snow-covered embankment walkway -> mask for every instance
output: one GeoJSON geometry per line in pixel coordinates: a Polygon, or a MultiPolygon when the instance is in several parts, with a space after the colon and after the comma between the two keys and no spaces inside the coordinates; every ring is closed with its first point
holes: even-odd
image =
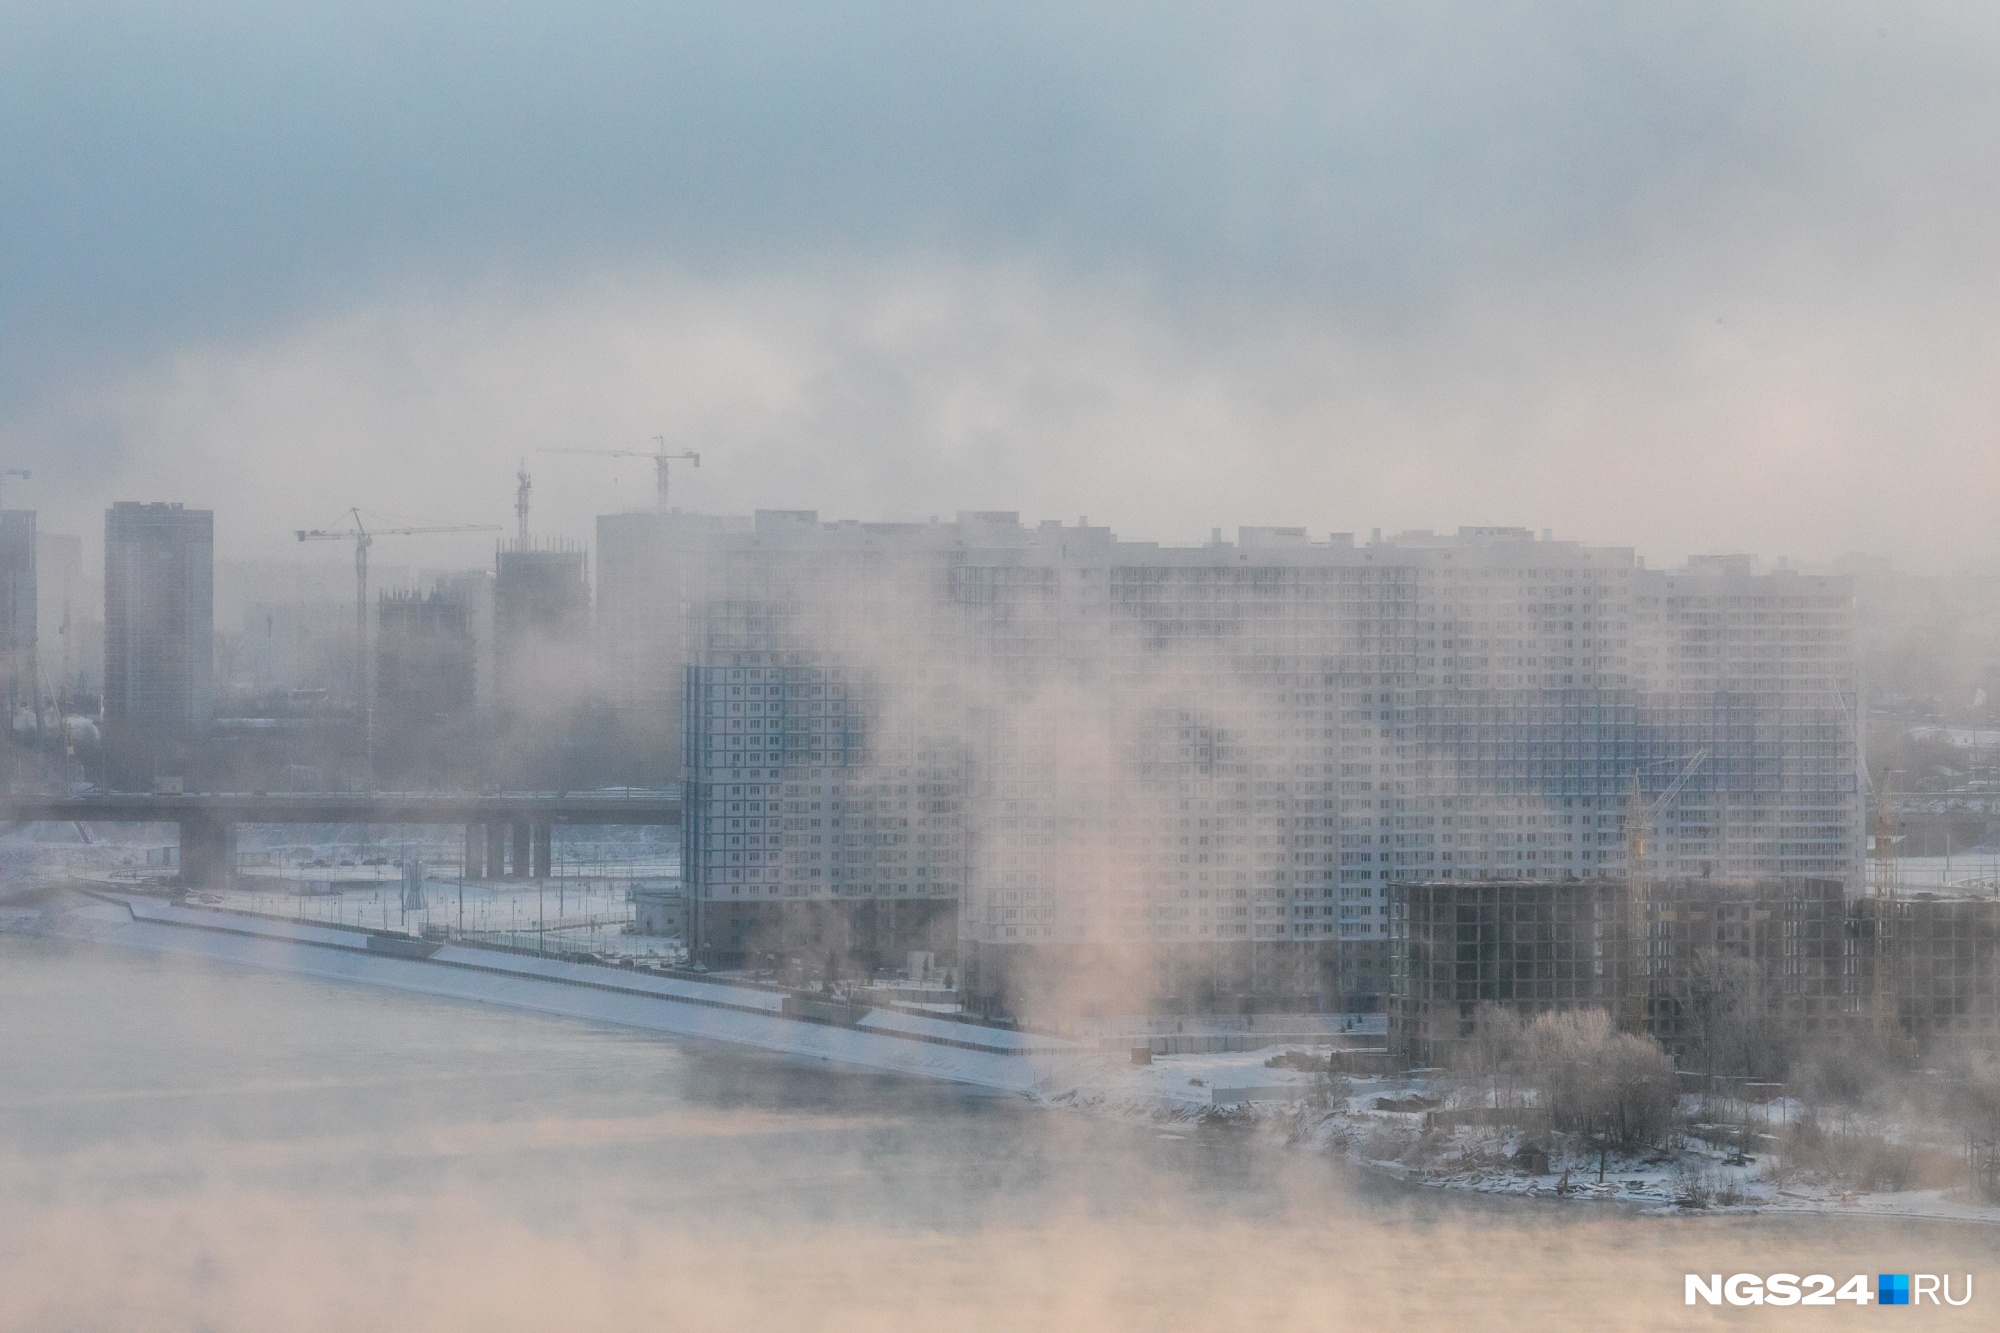
{"type": "Polygon", "coordinates": [[[446,944],[425,956],[398,956],[379,934],[326,925],[173,905],[145,896],[95,892],[78,906],[42,914],[42,933],[509,1007],[739,1045],[860,1068],[1026,1093],[1042,1092],[1073,1082],[1091,1058],[1084,1048],[1059,1039],[887,1010],[872,1010],[851,1026],[786,1016],[780,992],[446,944]]]}

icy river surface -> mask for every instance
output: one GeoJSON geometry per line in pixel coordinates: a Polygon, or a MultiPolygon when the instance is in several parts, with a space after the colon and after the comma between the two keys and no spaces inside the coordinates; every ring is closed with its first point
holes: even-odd
{"type": "Polygon", "coordinates": [[[0,938],[0,1329],[1022,1329],[1665,1328],[1854,1320],[1859,1312],[1686,1307],[1684,1274],[1948,1272],[1976,1283],[1970,1308],[1922,1310],[1926,1326],[1990,1326],[2000,1311],[2000,1230],[1832,1217],[1639,1218],[1604,1207],[1449,1198],[1370,1180],[1333,1162],[1229,1134],[1164,1134],[951,1087],[920,1084],[476,1005],[63,942],[0,938]]]}

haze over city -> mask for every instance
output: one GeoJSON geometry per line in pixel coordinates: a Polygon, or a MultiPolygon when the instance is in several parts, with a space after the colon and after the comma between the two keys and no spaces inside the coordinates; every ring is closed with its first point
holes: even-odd
{"type": "MultiPolygon", "coordinates": [[[[1031,5],[997,13],[892,5],[651,9],[103,7],[10,6],[5,147],[15,208],[0,225],[8,291],[0,439],[14,464],[38,468],[44,526],[73,531],[107,498],[173,492],[232,515],[217,534],[226,554],[263,554],[350,503],[449,521],[491,521],[509,503],[512,465],[538,446],[640,447],[658,432],[712,459],[685,494],[714,511],[796,506],[873,519],[991,508],[1094,518],[1131,537],[1191,541],[1237,521],[1359,531],[1508,521],[1652,553],[1749,549],[1821,560],[1862,548],[1935,572],[1994,561],[1981,449],[1993,433],[1990,201],[1991,18],[1956,5],[1884,16],[1815,6],[1357,6],[1163,10],[1031,5]]],[[[548,528],[581,534],[591,514],[645,501],[643,466],[537,468],[548,528]]]]}
{"type": "Polygon", "coordinates": [[[1940,1325],[1984,1327],[2000,1202],[2000,398],[1995,392],[2000,17],[1964,6],[1437,4],[227,5],[0,5],[0,853],[0,1328],[1060,1328],[1701,1327],[1795,1304],[1919,1305],[1940,1325]]]}

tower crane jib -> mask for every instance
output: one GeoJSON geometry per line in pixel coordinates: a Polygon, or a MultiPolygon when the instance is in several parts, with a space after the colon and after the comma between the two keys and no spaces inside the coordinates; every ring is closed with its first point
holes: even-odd
{"type": "Polygon", "coordinates": [[[574,448],[542,448],[537,452],[615,457],[648,458],[654,462],[656,474],[656,505],[661,512],[667,511],[669,498],[669,467],[672,462],[686,461],[699,468],[701,455],[693,451],[669,453],[664,435],[652,437],[660,447],[654,451],[574,448]]]}
{"type": "Polygon", "coordinates": [[[435,525],[369,529],[358,508],[349,508],[350,528],[295,530],[299,542],[337,540],[354,542],[356,581],[355,627],[356,652],[354,678],[357,711],[361,722],[364,758],[368,779],[372,786],[372,702],[369,691],[367,616],[368,553],[376,537],[498,531],[497,525],[435,525]]]}

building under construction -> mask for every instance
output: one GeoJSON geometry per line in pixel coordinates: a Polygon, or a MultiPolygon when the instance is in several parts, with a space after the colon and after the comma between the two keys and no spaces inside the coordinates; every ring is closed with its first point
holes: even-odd
{"type": "Polygon", "coordinates": [[[373,684],[378,731],[374,766],[379,780],[437,788],[464,782],[465,775],[451,770],[472,749],[469,735],[477,694],[477,644],[472,626],[472,607],[442,585],[429,593],[405,592],[384,594],[379,601],[373,684]]]}
{"type": "Polygon", "coordinates": [[[574,680],[579,670],[587,670],[591,604],[584,549],[574,543],[558,540],[540,541],[524,537],[501,545],[497,554],[494,590],[496,700],[503,709],[524,710],[558,680],[574,680]]]}
{"type": "Polygon", "coordinates": [[[379,601],[375,683],[377,713],[388,726],[427,725],[471,709],[475,701],[476,656],[468,606],[440,589],[426,594],[414,592],[384,593],[379,601]]]}
{"type": "MultiPolygon", "coordinates": [[[[1419,1063],[1450,1063],[1475,1036],[1482,1010],[1495,1005],[1527,1020],[1547,1012],[1598,1007],[1612,1013],[1626,1030],[1650,1034],[1678,1059],[1714,1035],[1706,1028],[1725,1007],[1803,1031],[1854,1022],[1864,1010],[1863,969],[1857,967],[1857,914],[1838,879],[1698,879],[1645,882],[1636,896],[1626,881],[1441,881],[1397,884],[1391,891],[1391,1047],[1419,1063]]],[[[1993,967],[1989,933],[1985,967],[1993,967]]]]}
{"type": "Polygon", "coordinates": [[[1609,880],[1543,881],[1453,881],[1393,884],[1390,896],[1390,969],[1388,1017],[1391,1048],[1420,1064],[1451,1063],[1476,1035],[1482,1011],[1496,1005],[1529,1020],[1545,1012],[1596,1008],[1617,1011],[1628,987],[1630,897],[1623,883],[1609,880]]]}
{"type": "Polygon", "coordinates": [[[1714,1048],[1719,1015],[1746,1005],[1763,1023],[1782,1024],[1790,1031],[1814,1031],[1849,1022],[1856,1010],[1849,911],[1842,881],[1813,878],[1755,880],[1698,879],[1650,885],[1637,904],[1629,1002],[1637,1011],[1636,1027],[1657,1039],[1678,1060],[1698,1047],[1714,1048]]]}
{"type": "Polygon", "coordinates": [[[1961,1034],[2000,1035],[2000,900],[1989,893],[1961,896],[1931,892],[1880,892],[1852,904],[1847,930],[1854,941],[1851,985],[1861,1011],[1879,1025],[1899,1031],[1926,1052],[1942,1040],[1961,1034]]]}

